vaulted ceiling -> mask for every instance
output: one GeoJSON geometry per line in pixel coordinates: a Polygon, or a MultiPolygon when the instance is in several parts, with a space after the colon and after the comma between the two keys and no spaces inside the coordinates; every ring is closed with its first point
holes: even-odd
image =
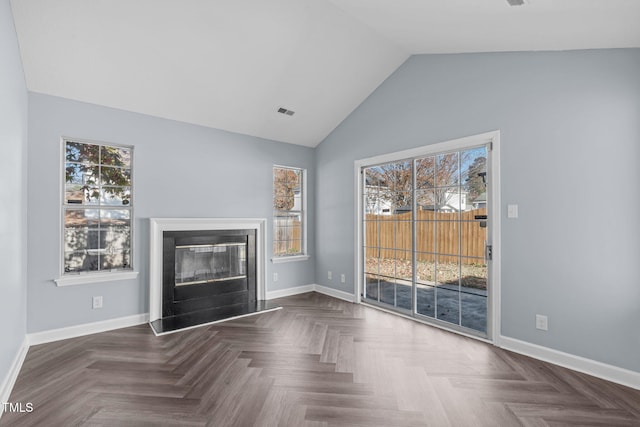
{"type": "Polygon", "coordinates": [[[526,0],[523,6],[510,6],[506,0],[56,0],[11,0],[28,89],[32,91],[314,148],[412,54],[640,47],[640,0],[526,0]],[[291,115],[278,113],[279,107],[295,112],[291,115]]]}

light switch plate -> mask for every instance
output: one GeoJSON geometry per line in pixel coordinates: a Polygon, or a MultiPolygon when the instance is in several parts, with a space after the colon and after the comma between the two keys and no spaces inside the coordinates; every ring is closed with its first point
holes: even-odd
{"type": "Polygon", "coordinates": [[[516,204],[509,204],[507,207],[507,217],[510,218],[518,218],[518,205],[516,204]]]}
{"type": "Polygon", "coordinates": [[[536,328],[540,330],[547,331],[548,329],[548,320],[547,316],[537,314],[536,317],[536,328]]]}
{"type": "Polygon", "coordinates": [[[103,307],[103,297],[101,296],[94,296],[92,299],[92,308],[94,309],[98,309],[103,307]]]}

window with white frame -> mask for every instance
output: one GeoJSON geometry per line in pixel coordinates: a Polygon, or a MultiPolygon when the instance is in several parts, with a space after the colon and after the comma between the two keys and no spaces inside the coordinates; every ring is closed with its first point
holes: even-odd
{"type": "Polygon", "coordinates": [[[132,230],[133,218],[132,179],[133,147],[67,139],[63,139],[63,170],[64,190],[62,207],[63,229],[63,271],[65,275],[87,272],[128,271],[132,269],[132,230]]]}
{"type": "Polygon", "coordinates": [[[306,255],[305,229],[306,225],[305,198],[305,170],[298,168],[279,166],[273,166],[273,173],[273,254],[274,258],[281,258],[306,255]]]}

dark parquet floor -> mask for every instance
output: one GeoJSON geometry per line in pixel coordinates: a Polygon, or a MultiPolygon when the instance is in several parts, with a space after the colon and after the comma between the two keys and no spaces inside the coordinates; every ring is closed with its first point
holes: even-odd
{"type": "Polygon", "coordinates": [[[5,413],[0,420],[0,426],[406,426],[640,426],[640,392],[493,347],[484,343],[363,306],[355,305],[315,293],[310,293],[276,300],[284,309],[155,338],[148,324],[31,347],[11,396],[11,402],[32,402],[32,413],[5,413]]]}

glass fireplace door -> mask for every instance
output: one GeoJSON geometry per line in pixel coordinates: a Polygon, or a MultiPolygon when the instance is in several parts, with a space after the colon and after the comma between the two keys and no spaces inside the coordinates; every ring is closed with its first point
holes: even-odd
{"type": "Polygon", "coordinates": [[[176,246],[175,261],[175,286],[183,286],[210,283],[246,278],[246,264],[247,258],[246,243],[228,243],[193,245],[184,245],[176,246]]]}
{"type": "Polygon", "coordinates": [[[177,316],[202,310],[221,311],[233,306],[248,304],[256,301],[256,243],[255,230],[209,230],[205,231],[181,231],[163,232],[163,317],[177,316]]]}

